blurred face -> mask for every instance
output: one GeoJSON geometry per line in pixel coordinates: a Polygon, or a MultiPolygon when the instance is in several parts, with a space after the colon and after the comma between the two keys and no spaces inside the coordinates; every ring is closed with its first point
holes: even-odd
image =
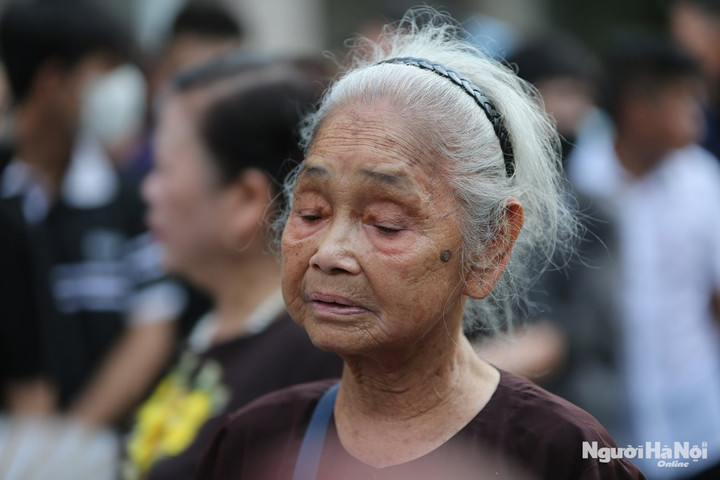
{"type": "Polygon", "coordinates": [[[694,79],[688,78],[674,80],[663,85],[656,92],[645,99],[645,109],[642,122],[645,126],[647,137],[667,149],[674,149],[681,148],[698,141],[703,136],[704,124],[700,101],[700,83],[694,79]]]}
{"type": "Polygon", "coordinates": [[[95,80],[109,71],[113,68],[114,62],[109,56],[101,54],[94,54],[86,57],[68,69],[55,63],[50,63],[41,74],[42,78],[40,88],[54,111],[57,119],[70,135],[75,134],[80,127],[83,100],[87,91],[95,80]]]}
{"type": "Polygon", "coordinates": [[[226,191],[218,187],[214,170],[197,131],[196,119],[199,113],[186,98],[180,95],[173,95],[167,102],[162,110],[155,139],[155,166],[143,184],[143,195],[149,205],[148,222],[155,238],[164,246],[167,266],[171,271],[192,275],[197,271],[217,261],[218,256],[228,248],[223,246],[224,227],[227,223],[230,207],[226,191]]]}
{"type": "Polygon", "coordinates": [[[554,118],[558,132],[562,135],[571,138],[575,137],[587,115],[593,107],[593,91],[591,86],[586,82],[568,77],[556,77],[538,82],[537,87],[542,97],[546,111],[554,118]]]}
{"type": "Polygon", "coordinates": [[[700,62],[706,75],[710,78],[716,80],[720,78],[720,51],[717,47],[720,42],[720,16],[711,14],[693,5],[678,1],[672,12],[671,21],[671,29],[678,42],[700,62]]]}
{"type": "Polygon", "coordinates": [[[344,354],[359,354],[386,349],[402,349],[460,328],[464,299],[462,295],[460,253],[461,239],[453,194],[447,183],[429,169],[435,160],[421,147],[425,142],[382,104],[343,107],[329,116],[317,134],[295,189],[292,210],[282,238],[283,293],[291,316],[307,330],[314,343],[321,348],[344,354]],[[444,249],[451,252],[449,260],[443,263],[440,258],[444,249]]]}

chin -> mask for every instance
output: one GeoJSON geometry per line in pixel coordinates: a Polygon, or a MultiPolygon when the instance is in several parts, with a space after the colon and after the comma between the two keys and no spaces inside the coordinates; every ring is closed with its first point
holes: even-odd
{"type": "Polygon", "coordinates": [[[321,350],[331,352],[340,355],[357,355],[362,354],[377,348],[372,336],[364,329],[356,325],[346,325],[324,322],[313,319],[308,319],[300,324],[305,328],[314,346],[321,350]]]}

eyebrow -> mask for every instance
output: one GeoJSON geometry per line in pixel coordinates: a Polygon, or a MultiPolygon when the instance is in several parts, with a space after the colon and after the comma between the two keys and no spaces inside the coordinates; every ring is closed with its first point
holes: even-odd
{"type": "Polygon", "coordinates": [[[359,172],[361,176],[379,183],[391,186],[407,187],[409,183],[407,177],[403,174],[398,174],[381,172],[363,169],[359,172]]]}
{"type": "Polygon", "coordinates": [[[330,176],[330,172],[326,168],[315,166],[305,166],[300,173],[300,176],[305,176],[313,178],[321,178],[330,176]]]}

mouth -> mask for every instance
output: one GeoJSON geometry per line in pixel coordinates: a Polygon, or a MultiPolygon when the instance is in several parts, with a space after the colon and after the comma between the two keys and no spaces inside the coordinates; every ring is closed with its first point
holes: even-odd
{"type": "Polygon", "coordinates": [[[367,313],[370,311],[358,303],[344,297],[336,295],[319,292],[314,292],[307,295],[308,300],[310,301],[315,312],[323,314],[340,315],[355,315],[367,313]]]}

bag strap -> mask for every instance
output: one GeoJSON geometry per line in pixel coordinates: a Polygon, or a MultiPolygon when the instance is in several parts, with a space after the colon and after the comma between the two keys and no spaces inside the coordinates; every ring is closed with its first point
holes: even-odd
{"type": "Polygon", "coordinates": [[[310,422],[303,439],[298,456],[292,480],[313,480],[317,479],[319,465],[322,455],[326,433],[332,416],[339,386],[338,382],[324,393],[313,412],[310,422]]]}

